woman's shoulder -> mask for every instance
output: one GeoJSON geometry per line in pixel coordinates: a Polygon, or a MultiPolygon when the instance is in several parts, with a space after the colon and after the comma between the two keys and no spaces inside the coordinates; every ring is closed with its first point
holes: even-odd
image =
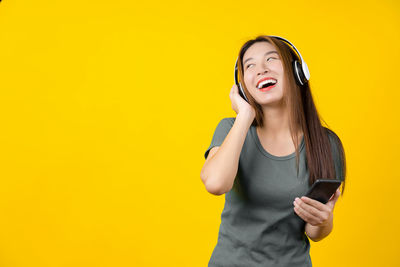
{"type": "Polygon", "coordinates": [[[323,127],[325,130],[327,134],[332,145],[336,145],[340,144],[341,146],[341,141],[339,137],[333,130],[326,127],[323,127]]]}
{"type": "Polygon", "coordinates": [[[225,117],[221,119],[220,122],[221,123],[227,124],[231,126],[233,126],[234,123],[236,118],[234,117],[225,117]]]}
{"type": "Polygon", "coordinates": [[[323,126],[324,129],[327,133],[330,138],[339,138],[338,136],[333,130],[323,126]]]}

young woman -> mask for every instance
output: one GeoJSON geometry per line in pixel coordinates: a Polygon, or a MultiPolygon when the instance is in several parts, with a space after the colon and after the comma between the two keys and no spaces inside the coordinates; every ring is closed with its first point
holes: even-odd
{"type": "Polygon", "coordinates": [[[217,242],[207,266],[266,266],[293,267],[312,266],[311,259],[309,254],[310,246],[309,238],[316,242],[326,237],[332,230],[333,212],[334,206],[341,192],[339,188],[326,204],[317,201],[304,196],[316,179],[341,179],[343,195],[346,174],[345,155],[341,141],[335,133],[322,125],[311,94],[309,82],[299,83],[295,75],[293,61],[301,59],[287,42],[273,36],[260,36],[245,43],[240,50],[237,63],[239,79],[249,102],[239,95],[238,87],[234,85],[229,93],[233,110],[237,113],[236,117],[222,119],[215,130],[211,143],[204,155],[206,159],[200,176],[208,192],[217,195],[225,194],[225,205],[221,215],[221,222],[217,242]]]}

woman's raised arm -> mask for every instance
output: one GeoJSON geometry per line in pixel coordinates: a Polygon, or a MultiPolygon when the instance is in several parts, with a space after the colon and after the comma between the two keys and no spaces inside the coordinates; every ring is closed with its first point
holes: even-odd
{"type": "Polygon", "coordinates": [[[249,128],[254,119],[254,114],[244,112],[238,114],[232,127],[220,147],[213,147],[210,151],[206,161],[202,168],[200,176],[208,192],[215,195],[221,195],[231,190],[237,173],[240,154],[249,128]]]}

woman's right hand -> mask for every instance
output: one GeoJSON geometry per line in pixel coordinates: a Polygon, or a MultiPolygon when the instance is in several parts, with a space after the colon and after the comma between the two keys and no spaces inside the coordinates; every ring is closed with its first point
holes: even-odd
{"type": "Polygon", "coordinates": [[[229,95],[231,100],[232,105],[232,109],[238,114],[241,113],[245,113],[249,115],[254,119],[255,115],[255,111],[253,107],[241,96],[239,94],[239,90],[236,84],[235,83],[232,87],[229,95]]]}

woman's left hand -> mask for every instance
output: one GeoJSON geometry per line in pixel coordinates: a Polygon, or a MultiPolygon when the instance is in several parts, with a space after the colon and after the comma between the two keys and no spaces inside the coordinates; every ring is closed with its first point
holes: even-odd
{"type": "Polygon", "coordinates": [[[318,201],[304,196],[300,198],[296,198],[293,203],[295,212],[305,221],[310,224],[314,226],[324,226],[329,223],[333,216],[333,211],[335,204],[339,197],[341,193],[338,187],[335,193],[326,204],[324,204],[318,201]]]}

